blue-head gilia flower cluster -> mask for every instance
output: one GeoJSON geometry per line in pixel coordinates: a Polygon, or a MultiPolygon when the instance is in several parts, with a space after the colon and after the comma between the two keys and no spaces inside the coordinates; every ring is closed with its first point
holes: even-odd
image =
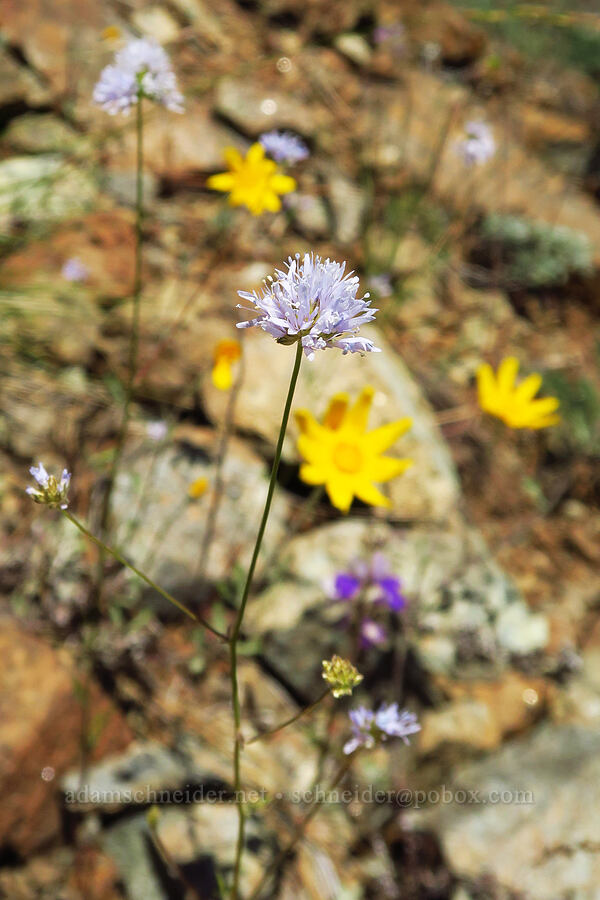
{"type": "Polygon", "coordinates": [[[119,113],[128,114],[130,110],[142,97],[161,104],[171,111],[183,112],[183,97],[177,88],[176,76],[172,70],[169,58],[165,51],[156,41],[141,38],[132,40],[116,54],[114,63],[104,68],[94,89],[92,100],[113,116],[119,113]]]}
{"type": "Polygon", "coordinates": [[[277,162],[292,165],[305,159],[309,156],[309,152],[308,148],[300,138],[290,132],[282,132],[274,130],[262,134],[259,138],[259,142],[270,157],[277,162]]]}
{"type": "Polygon", "coordinates": [[[34,478],[37,483],[38,487],[27,487],[26,491],[36,503],[43,504],[53,508],[67,509],[68,505],[67,500],[71,474],[64,468],[60,481],[46,471],[44,465],[40,462],[37,467],[33,466],[30,469],[30,473],[34,478]]]}
{"type": "Polygon", "coordinates": [[[338,263],[329,259],[323,260],[318,255],[306,253],[302,259],[299,254],[287,261],[287,271],[275,270],[274,277],[269,277],[260,291],[238,291],[239,296],[253,304],[253,311],[259,312],[258,316],[250,321],[237,323],[239,328],[258,326],[271,335],[280,343],[291,344],[300,341],[307,357],[312,360],[315,351],[335,347],[345,352],[370,352],[379,350],[370,340],[356,336],[360,326],[373,320],[377,310],[370,308],[369,294],[358,298],[359,278],[351,273],[345,274],[346,263],[338,263]]]}
{"type": "Polygon", "coordinates": [[[343,750],[346,755],[350,754],[360,747],[369,749],[391,737],[399,737],[408,745],[408,736],[422,730],[415,714],[407,711],[400,711],[397,703],[387,704],[383,703],[377,712],[370,710],[363,706],[351,711],[349,715],[352,725],[353,735],[345,744],[343,750]]]}

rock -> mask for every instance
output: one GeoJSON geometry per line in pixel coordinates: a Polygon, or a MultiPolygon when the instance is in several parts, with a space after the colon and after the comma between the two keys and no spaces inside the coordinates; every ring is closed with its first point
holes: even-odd
{"type": "Polygon", "coordinates": [[[331,176],[329,180],[329,194],[335,221],[335,234],[337,241],[341,244],[351,244],[358,240],[362,231],[363,221],[368,207],[369,199],[365,190],[361,188],[352,180],[342,175],[337,174],[331,176]]]}
{"type": "Polygon", "coordinates": [[[496,631],[499,642],[505,649],[514,654],[525,655],[543,649],[547,645],[549,638],[549,625],[547,619],[541,614],[531,615],[524,603],[516,603],[499,614],[496,625],[496,631]]]}
{"type": "Polygon", "coordinates": [[[355,33],[343,33],[334,38],[334,45],[338,51],[352,62],[359,66],[368,66],[371,60],[372,54],[371,47],[362,35],[355,33]]]}
{"type": "Polygon", "coordinates": [[[478,750],[489,750],[497,748],[506,736],[527,729],[538,714],[547,694],[547,685],[542,679],[528,678],[509,670],[502,679],[494,681],[464,681],[448,682],[444,679],[437,679],[436,684],[450,695],[452,701],[438,709],[424,711],[420,718],[422,729],[418,741],[419,752],[423,754],[437,753],[441,750],[451,748],[463,752],[467,749],[478,750]]]}
{"type": "Polygon", "coordinates": [[[178,23],[168,11],[167,9],[158,5],[154,5],[137,10],[133,13],[132,19],[134,24],[139,30],[143,36],[152,38],[162,44],[166,44],[174,40],[178,37],[180,30],[178,23]]]}
{"type": "MultiPolygon", "coordinates": [[[[192,179],[200,173],[225,170],[224,149],[232,145],[244,153],[247,148],[247,142],[243,141],[235,131],[214,121],[206,107],[190,99],[186,104],[186,115],[167,114],[164,110],[150,110],[144,130],[144,151],[145,163],[154,175],[167,180],[172,184],[192,179]]],[[[136,137],[134,127],[130,127],[118,138],[106,142],[110,171],[115,172],[135,172],[136,137]]]]}
{"type": "Polygon", "coordinates": [[[523,738],[514,741],[488,758],[456,769],[451,787],[462,792],[467,799],[472,791],[479,802],[467,801],[442,804],[407,814],[408,826],[414,829],[432,829],[440,839],[445,856],[455,878],[474,882],[485,875],[489,880],[490,892],[504,890],[536,900],[570,900],[574,898],[594,898],[600,880],[600,862],[597,851],[600,841],[600,822],[597,812],[600,801],[600,732],[595,728],[546,724],[523,738]]]}
{"type": "MultiPolygon", "coordinates": [[[[205,429],[182,427],[174,432],[172,440],[158,450],[151,440],[132,444],[125,455],[114,493],[114,515],[118,523],[116,544],[127,546],[130,560],[167,590],[196,598],[198,581],[201,576],[212,581],[228,578],[236,562],[245,569],[249,562],[267,490],[267,474],[264,463],[251,450],[235,439],[231,440],[223,468],[224,490],[206,573],[198,572],[198,554],[204,531],[210,491],[197,501],[189,498],[188,489],[198,478],[206,477],[210,483],[214,476],[213,461],[217,440],[216,434],[205,429]]],[[[282,535],[289,504],[281,491],[275,496],[265,540],[264,559],[282,535]]],[[[166,603],[153,593],[153,597],[166,611],[166,603]]]]}
{"type": "Polygon", "coordinates": [[[56,779],[79,760],[85,719],[81,691],[89,690],[87,702],[99,729],[90,753],[92,759],[97,759],[109,752],[121,749],[132,739],[126,722],[93,682],[88,688],[66,653],[58,653],[39,639],[25,632],[9,620],[3,620],[0,629],[0,651],[5,662],[0,677],[0,782],[5,798],[0,811],[0,845],[22,854],[28,854],[57,835],[60,828],[59,804],[56,794],[56,779]]]}
{"type": "MultiPolygon", "coordinates": [[[[276,552],[278,579],[249,605],[245,621],[249,634],[263,636],[264,652],[271,666],[303,696],[313,696],[320,682],[320,661],[334,653],[355,656],[348,631],[342,622],[347,613],[346,605],[327,602],[326,586],[338,571],[345,571],[352,560],[369,558],[375,547],[385,554],[393,572],[397,574],[409,599],[407,640],[422,669],[432,676],[445,675],[457,679],[493,677],[505,670],[510,660],[510,648],[500,640],[496,624],[499,617],[515,607],[521,610],[523,604],[513,584],[491,559],[480,534],[456,521],[444,529],[413,526],[402,530],[384,524],[347,519],[316,528],[281,545],[276,552]],[[306,646],[314,649],[306,661],[306,646]]],[[[496,727],[500,734],[518,727],[516,715],[509,724],[496,727]]],[[[537,623],[537,614],[528,614],[526,621],[517,627],[527,629],[530,618],[537,623]]],[[[481,696],[472,698],[484,706],[489,702],[481,696]]],[[[360,663],[370,665],[367,656],[360,663]]],[[[520,699],[515,703],[523,713],[520,699]]]]}
{"type": "MultiPolygon", "coordinates": [[[[428,404],[403,363],[374,329],[363,328],[361,332],[373,339],[383,352],[367,354],[363,357],[358,354],[345,356],[334,350],[317,353],[314,360],[303,362],[294,403],[294,409],[306,407],[319,417],[324,414],[328,398],[340,391],[346,391],[355,398],[365,385],[370,384],[376,389],[369,429],[406,416],[413,418],[413,427],[387,454],[413,458],[414,464],[405,474],[389,483],[389,494],[393,503],[393,514],[403,519],[445,519],[457,508],[459,490],[455,472],[446,446],[440,437],[428,404]]],[[[293,349],[280,345],[258,330],[246,332],[244,343],[245,375],[236,408],[236,425],[241,430],[258,435],[273,446],[276,440],[293,360],[293,349]],[[263,377],[268,370],[272,377],[263,377]]],[[[216,422],[222,421],[227,398],[210,385],[208,374],[202,384],[204,402],[210,416],[216,422]]],[[[297,433],[292,422],[283,452],[287,460],[298,459],[293,444],[297,433]]]]}
{"type": "Polygon", "coordinates": [[[72,153],[81,155],[90,151],[91,147],[90,142],[75,131],[62,119],[51,113],[29,113],[17,117],[11,121],[3,134],[3,138],[15,151],[25,153],[72,153]]]}
{"type": "Polygon", "coordinates": [[[600,226],[593,200],[573,187],[571,182],[531,154],[530,149],[515,139],[514,128],[472,102],[467,90],[455,84],[443,84],[433,74],[405,70],[405,87],[380,88],[360,125],[364,146],[363,161],[382,169],[396,168],[401,162],[414,179],[426,182],[432,162],[439,150],[440,134],[448,128],[431,191],[442,201],[460,210],[477,209],[486,212],[499,211],[498,198],[502,197],[502,209],[528,216],[535,210],[535,220],[584,232],[592,246],[594,262],[600,261],[600,226]],[[468,172],[468,190],[465,186],[465,168],[456,149],[456,142],[464,137],[463,129],[466,121],[483,118],[491,126],[497,146],[503,148],[502,167],[494,160],[468,172]],[[431,121],[440,122],[439,128],[431,130],[431,121]],[[385,117],[381,115],[381,103],[385,104],[385,117]]]}
{"type": "Polygon", "coordinates": [[[248,80],[242,81],[227,76],[218,83],[215,101],[215,108],[218,113],[252,138],[258,137],[262,132],[276,128],[289,128],[307,137],[313,136],[317,129],[318,123],[312,111],[294,98],[278,91],[259,87],[253,82],[248,80]]]}
{"type": "Polygon", "coordinates": [[[8,229],[13,220],[39,221],[57,220],[80,214],[90,206],[99,193],[92,177],[82,169],[52,154],[43,154],[38,156],[23,156],[6,159],[0,162],[0,222],[8,229]]]}
{"type": "Polygon", "coordinates": [[[103,836],[103,848],[116,865],[126,889],[127,900],[164,900],[165,895],[160,876],[162,863],[156,859],[144,813],[118,822],[106,830],[103,836]]]}
{"type": "Polygon", "coordinates": [[[7,106],[13,103],[24,102],[30,105],[43,105],[49,101],[51,93],[33,71],[24,65],[20,64],[3,48],[0,54],[0,107],[7,106]]]}
{"type": "Polygon", "coordinates": [[[325,237],[330,232],[331,224],[326,205],[322,199],[307,194],[293,193],[285,198],[284,205],[292,214],[294,224],[303,235],[313,239],[325,237]]]}

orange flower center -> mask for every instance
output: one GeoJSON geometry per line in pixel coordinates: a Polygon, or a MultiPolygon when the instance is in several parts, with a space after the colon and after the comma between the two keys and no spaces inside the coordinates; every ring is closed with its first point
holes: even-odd
{"type": "Polygon", "coordinates": [[[340,442],[335,446],[333,454],[333,460],[336,467],[341,471],[348,474],[355,474],[362,468],[363,462],[363,457],[359,448],[354,444],[344,442],[340,442]]]}

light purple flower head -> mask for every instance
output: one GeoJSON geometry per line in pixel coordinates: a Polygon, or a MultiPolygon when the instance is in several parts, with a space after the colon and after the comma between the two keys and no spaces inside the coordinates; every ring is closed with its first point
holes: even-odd
{"type": "Polygon", "coordinates": [[[138,101],[139,95],[161,104],[171,111],[183,112],[183,97],[177,88],[177,83],[167,53],[155,40],[142,38],[131,40],[124,48],[117,52],[114,63],[105,67],[102,71],[93,93],[93,101],[112,115],[120,113],[127,114],[138,101]]]}
{"type": "Polygon", "coordinates": [[[66,280],[72,282],[84,282],[89,276],[89,269],[81,260],[75,257],[73,257],[66,260],[61,271],[62,277],[66,280]]]}
{"type": "Polygon", "coordinates": [[[338,263],[329,259],[323,260],[318,255],[306,253],[302,259],[299,254],[287,260],[287,271],[278,270],[264,282],[264,287],[259,291],[238,291],[239,296],[253,304],[252,311],[260,312],[257,317],[249,321],[237,323],[239,328],[259,326],[281,344],[292,344],[300,341],[307,357],[313,359],[315,351],[335,347],[345,352],[380,352],[371,341],[357,335],[360,326],[374,319],[376,310],[371,308],[368,292],[364,297],[358,297],[359,279],[352,272],[345,274],[346,263],[338,263]]]}
{"type": "Polygon", "coordinates": [[[279,163],[286,163],[292,165],[305,159],[309,156],[309,152],[308,148],[300,138],[290,132],[282,132],[274,130],[262,134],[259,138],[259,142],[263,147],[266,153],[279,163]]]}
{"type": "Polygon", "coordinates": [[[146,428],[146,433],[149,438],[154,441],[159,442],[165,439],[168,433],[168,427],[166,422],[158,420],[159,421],[152,421],[147,423],[146,428]]]}
{"type": "Polygon", "coordinates": [[[482,164],[495,155],[496,146],[491,129],[485,122],[479,121],[470,121],[465,125],[466,138],[460,141],[456,145],[456,150],[462,157],[465,165],[469,167],[482,164]]]}
{"type": "Polygon", "coordinates": [[[41,461],[38,466],[32,466],[29,471],[37,483],[38,487],[27,487],[26,491],[36,503],[44,504],[52,508],[59,508],[64,510],[68,508],[67,497],[71,478],[71,474],[64,468],[61,478],[59,482],[47,472],[41,461]]]}
{"type": "Polygon", "coordinates": [[[352,736],[344,746],[343,751],[346,755],[350,754],[360,747],[371,748],[377,744],[385,741],[390,737],[399,737],[408,745],[408,736],[421,730],[415,714],[407,711],[400,711],[397,703],[387,704],[383,703],[377,712],[370,710],[363,706],[351,711],[349,715],[352,726],[352,736]]]}

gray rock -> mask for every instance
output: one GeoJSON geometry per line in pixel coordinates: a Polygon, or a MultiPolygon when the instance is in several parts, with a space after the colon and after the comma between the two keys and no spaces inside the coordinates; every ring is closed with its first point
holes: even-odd
{"type": "Polygon", "coordinates": [[[545,725],[524,738],[513,742],[486,759],[455,770],[452,789],[476,792],[481,802],[441,804],[407,814],[408,825],[414,829],[432,829],[440,837],[446,860],[456,878],[467,881],[487,877],[501,889],[532,900],[598,900],[600,879],[600,818],[597,813],[600,802],[600,733],[595,729],[545,725]]]}
{"type": "MultiPolygon", "coordinates": [[[[448,449],[439,432],[429,405],[404,364],[375,329],[364,328],[360,331],[373,339],[383,352],[379,353],[344,355],[335,350],[318,352],[313,361],[303,361],[293,409],[308,408],[320,419],[324,413],[329,398],[342,390],[355,399],[366,384],[376,389],[369,424],[370,429],[407,416],[413,419],[412,428],[388,451],[387,455],[411,458],[415,463],[406,473],[388,483],[385,488],[393,503],[392,514],[404,520],[444,520],[453,514],[461,500],[458,481],[448,449]]],[[[245,432],[257,434],[270,445],[275,444],[293,362],[293,348],[282,346],[260,330],[246,332],[244,343],[245,375],[236,408],[236,426],[245,432]]],[[[216,422],[223,421],[228,398],[212,387],[208,373],[202,383],[203,400],[210,416],[216,422]]],[[[287,460],[298,459],[294,444],[297,433],[295,423],[291,421],[283,453],[287,460]]]]}
{"type": "MultiPolygon", "coordinates": [[[[131,446],[125,458],[114,492],[114,513],[117,523],[116,544],[125,548],[130,560],[168,590],[189,593],[195,598],[199,579],[204,577],[214,581],[229,577],[236,562],[245,568],[249,562],[267,491],[268,475],[264,463],[241,442],[232,439],[223,469],[224,490],[206,573],[200,573],[198,556],[208,509],[210,489],[198,501],[188,498],[188,489],[198,478],[206,477],[210,482],[214,476],[212,457],[216,447],[216,435],[211,431],[191,428],[176,431],[175,440],[158,447],[149,439],[131,446]]],[[[281,538],[289,503],[281,490],[275,496],[265,538],[263,560],[281,538]]]]}
{"type": "MultiPolygon", "coordinates": [[[[510,610],[518,609],[514,625],[521,631],[547,629],[546,619],[528,611],[512,582],[490,557],[484,542],[476,531],[456,522],[446,529],[415,527],[399,530],[385,524],[346,519],[319,528],[292,539],[277,551],[277,580],[249,605],[245,623],[250,634],[264,635],[265,652],[274,668],[287,678],[301,694],[306,692],[308,682],[315,691],[319,677],[318,662],[332,653],[352,653],[348,635],[339,625],[347,610],[344,605],[327,603],[326,587],[338,570],[343,572],[354,558],[368,558],[376,547],[384,553],[410,599],[408,640],[422,667],[431,674],[459,677],[497,674],[507,666],[512,654],[523,655],[523,645],[512,631],[502,631],[503,643],[498,636],[497,621],[502,614],[508,622],[510,610]],[[313,648],[308,662],[305,658],[307,645],[313,648]],[[295,654],[302,654],[295,665],[289,665],[295,654]]],[[[541,649],[539,639],[526,652],[541,649]]]]}
{"type": "Polygon", "coordinates": [[[337,36],[334,40],[334,45],[338,51],[352,62],[360,66],[367,66],[371,60],[372,54],[371,48],[367,41],[360,34],[354,33],[344,33],[337,36]]]}
{"type": "Polygon", "coordinates": [[[365,190],[357,185],[355,181],[340,174],[333,174],[329,179],[329,195],[335,219],[335,237],[340,244],[351,244],[357,241],[361,234],[369,200],[368,196],[365,190]]]}
{"type": "Polygon", "coordinates": [[[9,158],[0,162],[0,221],[6,228],[16,218],[28,221],[40,221],[57,220],[78,214],[89,208],[98,195],[97,187],[91,176],[82,169],[51,153],[37,156],[22,156],[9,158]]]}
{"type": "Polygon", "coordinates": [[[119,822],[105,830],[103,838],[103,849],[115,862],[125,885],[128,900],[164,900],[165,894],[155,867],[151,845],[151,840],[144,813],[119,822]]]}
{"type": "Polygon", "coordinates": [[[251,80],[243,81],[228,77],[221,80],[217,88],[215,103],[216,111],[251,137],[258,137],[262,132],[275,128],[289,128],[311,137],[316,131],[318,123],[312,110],[289,95],[268,89],[263,89],[251,80]]]}

